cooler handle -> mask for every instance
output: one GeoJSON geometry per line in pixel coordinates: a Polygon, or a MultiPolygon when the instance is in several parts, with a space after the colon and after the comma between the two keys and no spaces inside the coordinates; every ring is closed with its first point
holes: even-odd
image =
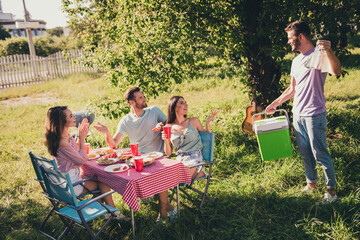
{"type": "MultiPolygon", "coordinates": [[[[290,123],[287,111],[284,109],[280,109],[273,111],[276,112],[285,112],[286,117],[289,124],[290,126],[290,123]]],[[[254,124],[254,117],[260,115],[266,114],[266,112],[264,110],[263,112],[257,113],[252,116],[252,124],[254,124]]],[[[268,115],[273,115],[271,114],[267,114],[268,115]]]]}

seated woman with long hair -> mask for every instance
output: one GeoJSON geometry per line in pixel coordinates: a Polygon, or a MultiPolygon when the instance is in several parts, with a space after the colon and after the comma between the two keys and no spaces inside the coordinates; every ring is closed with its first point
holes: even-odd
{"type": "MultiPolygon", "coordinates": [[[[193,165],[199,164],[204,162],[201,152],[203,146],[201,141],[199,132],[204,131],[211,132],[210,123],[218,112],[214,109],[206,121],[206,131],[198,118],[195,117],[187,118],[188,110],[188,105],[183,97],[179,96],[172,96],[168,103],[168,114],[166,122],[167,125],[171,125],[171,138],[167,139],[167,135],[163,130],[162,136],[164,143],[164,150],[166,155],[169,156],[172,154],[172,146],[173,146],[177,155],[176,159],[181,161],[184,165],[189,167],[193,165]]],[[[201,177],[205,174],[199,171],[200,168],[189,168],[192,178],[201,177]]]]}
{"type": "MultiPolygon", "coordinates": [[[[89,160],[85,150],[85,139],[89,130],[89,125],[86,117],[78,127],[78,142],[76,143],[74,138],[69,133],[69,127],[76,127],[76,117],[67,106],[57,106],[49,109],[47,113],[45,128],[46,128],[45,135],[45,144],[47,147],[48,151],[55,159],[60,172],[68,173],[72,182],[76,182],[84,178],[88,178],[85,176],[80,174],[80,167],[89,160]]],[[[94,180],[89,180],[84,183],[85,187],[89,189],[90,191],[98,189],[103,193],[110,191],[110,188],[104,184],[94,180]]],[[[74,186],[75,194],[78,196],[88,192],[81,184],[74,186]]],[[[115,207],[111,194],[103,198],[108,206],[115,207]]]]}

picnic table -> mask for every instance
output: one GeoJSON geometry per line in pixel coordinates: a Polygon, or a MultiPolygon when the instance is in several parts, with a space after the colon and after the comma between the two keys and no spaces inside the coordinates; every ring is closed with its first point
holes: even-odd
{"type": "MultiPolygon", "coordinates": [[[[127,205],[131,208],[133,224],[133,233],[134,229],[133,210],[139,211],[140,207],[138,200],[140,198],[146,198],[158,193],[162,192],[177,186],[181,183],[191,183],[191,176],[186,166],[183,165],[180,161],[174,160],[164,157],[160,157],[152,164],[143,168],[143,171],[137,172],[134,167],[129,169],[131,170],[118,173],[107,172],[104,170],[106,166],[98,164],[96,160],[90,160],[81,167],[84,174],[88,176],[96,176],[98,181],[103,183],[117,192],[122,195],[122,198],[127,205]]],[[[90,150],[90,153],[95,153],[100,149],[90,150]]]]}

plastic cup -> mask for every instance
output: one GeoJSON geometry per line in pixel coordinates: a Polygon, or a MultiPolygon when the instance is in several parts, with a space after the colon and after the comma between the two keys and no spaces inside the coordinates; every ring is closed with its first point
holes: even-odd
{"type": "Polygon", "coordinates": [[[135,170],[141,172],[139,171],[143,171],[143,158],[134,158],[134,160],[135,170]]]}
{"type": "Polygon", "coordinates": [[[167,139],[170,139],[171,137],[171,125],[166,125],[168,126],[164,126],[163,129],[163,130],[167,136],[167,139]]]}
{"type": "Polygon", "coordinates": [[[85,143],[84,147],[85,145],[85,150],[86,154],[89,154],[90,148],[90,143],[85,143]]]}
{"type": "Polygon", "coordinates": [[[133,156],[137,156],[138,154],[138,143],[133,143],[135,144],[130,144],[131,152],[133,156]]]}

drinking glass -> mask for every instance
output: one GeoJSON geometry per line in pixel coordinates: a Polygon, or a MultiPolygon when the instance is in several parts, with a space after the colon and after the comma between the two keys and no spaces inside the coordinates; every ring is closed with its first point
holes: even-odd
{"type": "Polygon", "coordinates": [[[138,143],[133,143],[131,144],[130,145],[131,151],[133,156],[137,156],[138,154],[138,143]]]}

